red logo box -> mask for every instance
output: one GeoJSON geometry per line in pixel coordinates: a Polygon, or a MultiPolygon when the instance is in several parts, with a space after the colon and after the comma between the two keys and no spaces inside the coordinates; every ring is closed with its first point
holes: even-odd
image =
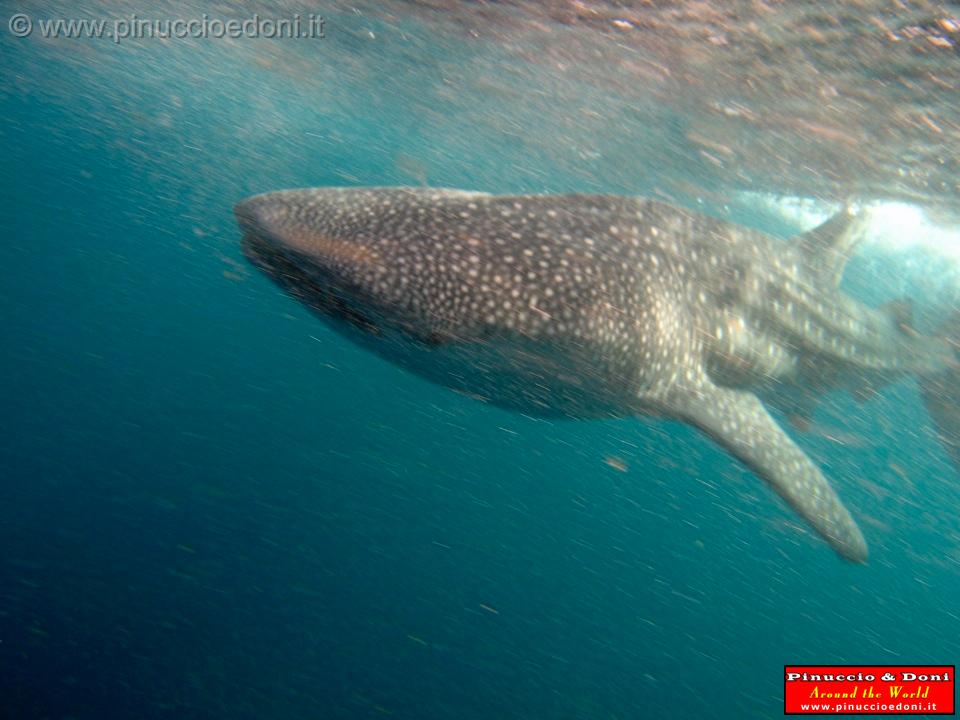
{"type": "Polygon", "coordinates": [[[785,665],[784,715],[952,715],[955,711],[955,665],[835,665],[829,666],[785,665]]]}

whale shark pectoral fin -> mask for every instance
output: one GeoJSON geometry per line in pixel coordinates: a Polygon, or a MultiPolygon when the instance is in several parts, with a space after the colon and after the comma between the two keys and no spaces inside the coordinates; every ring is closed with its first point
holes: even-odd
{"type": "Polygon", "coordinates": [[[855,251],[857,246],[864,238],[867,213],[848,202],[841,210],[820,225],[798,236],[797,241],[814,275],[820,277],[830,287],[838,287],[848,260],[855,251]]]}
{"type": "Polygon", "coordinates": [[[705,377],[693,388],[685,388],[670,400],[671,410],[706,433],[763,479],[831,545],[843,558],[856,562],[865,562],[868,554],[867,545],[859,528],[821,471],[772,418],[757,397],[751,393],[718,386],[705,377]]]}

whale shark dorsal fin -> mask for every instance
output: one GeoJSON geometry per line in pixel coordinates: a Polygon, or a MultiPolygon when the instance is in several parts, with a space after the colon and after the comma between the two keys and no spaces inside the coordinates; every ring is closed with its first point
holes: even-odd
{"type": "Polygon", "coordinates": [[[819,277],[829,287],[839,286],[847,262],[864,236],[865,212],[851,202],[847,202],[842,209],[818,226],[797,236],[797,241],[804,256],[815,277],[819,277]]]}
{"type": "Polygon", "coordinates": [[[823,474],[768,413],[758,398],[752,393],[715,385],[708,377],[702,377],[693,388],[687,388],[670,400],[671,410],[706,433],[763,479],[843,557],[854,562],[865,562],[868,554],[866,543],[859,528],[823,474]]]}

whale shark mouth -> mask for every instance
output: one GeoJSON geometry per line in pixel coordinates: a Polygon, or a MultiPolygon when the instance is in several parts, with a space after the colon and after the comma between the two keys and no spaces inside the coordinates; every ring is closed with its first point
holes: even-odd
{"type": "Polygon", "coordinates": [[[338,292],[330,280],[323,277],[322,270],[286,251],[259,233],[247,231],[241,242],[242,251],[249,261],[289,294],[317,313],[331,319],[341,321],[368,334],[377,335],[381,333],[380,324],[369,314],[359,309],[347,300],[350,292],[338,292]]]}

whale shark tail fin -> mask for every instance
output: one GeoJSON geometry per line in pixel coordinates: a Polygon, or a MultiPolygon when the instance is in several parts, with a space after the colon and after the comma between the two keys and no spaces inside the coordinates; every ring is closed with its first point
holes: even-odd
{"type": "Polygon", "coordinates": [[[920,384],[925,405],[935,425],[941,442],[959,473],[960,471],[960,309],[956,309],[951,316],[939,329],[939,333],[953,349],[953,357],[948,363],[946,368],[936,373],[921,378],[920,384]]]}

